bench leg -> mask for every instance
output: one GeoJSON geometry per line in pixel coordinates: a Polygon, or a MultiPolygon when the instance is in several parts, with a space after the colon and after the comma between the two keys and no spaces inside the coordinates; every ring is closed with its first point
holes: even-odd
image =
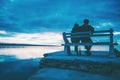
{"type": "Polygon", "coordinates": [[[109,48],[109,56],[111,57],[115,57],[114,50],[114,45],[111,44],[109,48]]]}
{"type": "Polygon", "coordinates": [[[64,46],[64,50],[66,54],[67,52],[67,55],[71,55],[70,46],[64,46]]]}
{"type": "Polygon", "coordinates": [[[67,55],[71,55],[71,53],[70,46],[67,46],[67,55]]]}
{"type": "Polygon", "coordinates": [[[81,55],[81,47],[79,47],[78,54],[79,55],[81,55]]]}

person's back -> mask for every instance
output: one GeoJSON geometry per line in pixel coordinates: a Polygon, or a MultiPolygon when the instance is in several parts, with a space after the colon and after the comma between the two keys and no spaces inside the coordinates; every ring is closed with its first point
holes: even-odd
{"type": "Polygon", "coordinates": [[[90,30],[91,34],[94,30],[94,29],[90,24],[89,26],[89,21],[90,20],[86,19],[85,18],[84,23],[80,28],[80,32],[89,32],[90,30]]]}
{"type": "MultiPolygon", "coordinates": [[[[79,32],[79,25],[77,23],[73,25],[75,26],[73,27],[71,33],[74,33],[79,32]]],[[[74,43],[79,43],[80,39],[78,38],[71,38],[71,42],[74,43]]],[[[77,55],[78,55],[78,46],[75,46],[75,50],[77,55]]],[[[72,34],[71,36],[73,36],[72,34]]],[[[76,36],[76,35],[75,34],[75,36],[76,36]]]]}
{"type": "MultiPolygon", "coordinates": [[[[79,32],[79,25],[76,23],[75,22],[73,29],[72,27],[71,33],[74,33],[79,32]]],[[[71,42],[74,43],[79,42],[79,39],[77,38],[71,38],[71,42]]]]}
{"type": "MultiPolygon", "coordinates": [[[[86,19],[85,18],[84,23],[80,28],[80,32],[90,32],[90,34],[92,34],[94,30],[94,29],[90,24],[89,26],[89,21],[90,20],[86,19]]],[[[89,37],[84,37],[86,38],[81,38],[81,42],[92,42],[91,38],[89,37]]],[[[90,51],[91,47],[92,46],[85,46],[86,50],[87,48],[86,55],[91,55],[90,51]]]]}

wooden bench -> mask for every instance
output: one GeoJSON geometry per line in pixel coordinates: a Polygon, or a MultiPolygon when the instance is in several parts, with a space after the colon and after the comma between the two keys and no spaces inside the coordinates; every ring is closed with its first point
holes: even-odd
{"type": "Polygon", "coordinates": [[[61,45],[64,46],[64,51],[67,51],[67,54],[69,54],[67,50],[68,50],[69,47],[70,49],[70,46],[83,46],[81,45],[88,46],[92,45],[90,46],[95,45],[109,45],[109,56],[113,57],[114,55],[115,57],[114,50],[114,45],[117,45],[117,43],[114,43],[113,38],[113,29],[108,29],[110,30],[104,30],[94,31],[93,34],[90,34],[90,32],[81,32],[71,33],[67,33],[63,32],[63,39],[65,43],[61,45]],[[88,37],[92,37],[90,38],[95,37],[99,37],[103,38],[103,36],[108,37],[108,41],[104,42],[100,41],[98,42],[92,41],[94,42],[80,43],[73,43],[69,40],[72,38],[81,38],[85,37],[83,38],[88,37]]]}

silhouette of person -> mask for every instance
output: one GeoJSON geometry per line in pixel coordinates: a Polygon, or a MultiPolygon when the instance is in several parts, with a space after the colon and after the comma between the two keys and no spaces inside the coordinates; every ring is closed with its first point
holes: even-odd
{"type": "MultiPolygon", "coordinates": [[[[90,25],[89,24],[89,20],[88,19],[84,19],[83,23],[84,21],[84,23],[80,28],[80,32],[90,32],[92,34],[94,30],[94,28],[90,25]]],[[[81,43],[90,42],[92,43],[92,41],[90,37],[85,37],[80,39],[81,41],[81,43]]],[[[88,51],[85,51],[86,55],[89,56],[91,55],[90,51],[92,46],[86,46],[85,44],[85,49],[88,51]]]]}
{"type": "Polygon", "coordinates": [[[114,48],[114,50],[116,57],[120,57],[120,51],[118,49],[114,48]]]}
{"type": "MultiPolygon", "coordinates": [[[[79,25],[80,24],[75,23],[72,29],[71,33],[74,33],[79,32],[79,28],[80,30],[79,25]]],[[[71,42],[74,43],[79,43],[80,39],[78,38],[73,38],[75,37],[71,38],[71,42]]],[[[74,47],[77,55],[79,54],[78,51],[78,46],[76,46],[74,47]]],[[[71,34],[71,36],[72,36],[72,35],[71,34]]],[[[76,35],[75,34],[75,36],[76,36],[76,35]]]]}

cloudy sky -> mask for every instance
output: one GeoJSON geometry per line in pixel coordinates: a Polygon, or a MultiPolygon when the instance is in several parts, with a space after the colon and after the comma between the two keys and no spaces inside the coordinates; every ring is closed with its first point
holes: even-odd
{"type": "Polygon", "coordinates": [[[41,44],[59,44],[63,43],[62,36],[62,32],[70,32],[72,27],[73,27],[74,23],[78,22],[80,26],[81,25],[83,24],[83,19],[87,18],[90,20],[90,24],[96,29],[94,30],[99,30],[113,28],[115,32],[114,31],[115,37],[115,41],[119,42],[120,44],[120,37],[119,39],[120,33],[120,0],[0,0],[0,42],[14,43],[22,43],[41,44]]]}

